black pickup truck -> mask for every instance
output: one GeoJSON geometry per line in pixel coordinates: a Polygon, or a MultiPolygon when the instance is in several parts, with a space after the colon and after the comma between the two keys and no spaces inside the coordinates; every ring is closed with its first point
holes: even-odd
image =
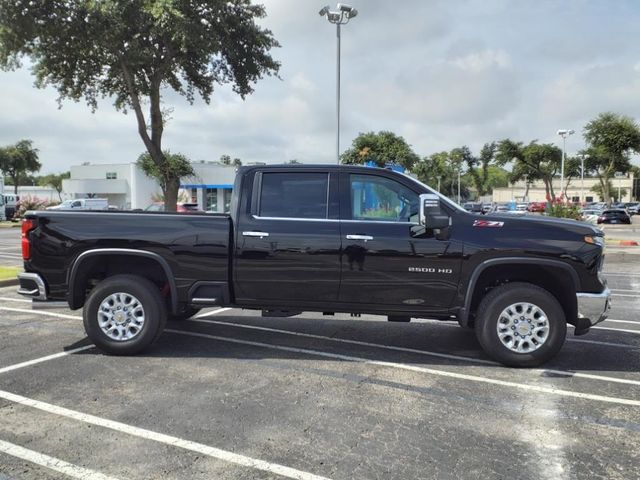
{"type": "Polygon", "coordinates": [[[474,328],[482,348],[493,358],[509,366],[535,366],[553,357],[564,343],[568,324],[575,326],[575,335],[585,334],[591,326],[607,318],[611,295],[602,276],[604,239],[602,231],[585,223],[534,216],[473,215],[410,176],[384,169],[358,166],[243,166],[237,172],[230,215],[180,214],[157,212],[28,212],[22,224],[22,244],[25,273],[19,274],[20,292],[40,303],[66,301],[71,309],[83,308],[84,325],[89,338],[104,351],[114,354],[133,354],[150,345],[163,330],[166,320],[186,319],[204,307],[225,306],[262,310],[265,316],[291,316],[303,311],[383,314],[391,321],[409,321],[412,317],[457,321],[464,328],[474,328]]]}

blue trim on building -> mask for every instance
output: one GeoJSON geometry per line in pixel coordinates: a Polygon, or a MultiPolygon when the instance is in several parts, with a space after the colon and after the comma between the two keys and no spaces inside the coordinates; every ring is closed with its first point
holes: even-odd
{"type": "Polygon", "coordinates": [[[215,189],[213,188],[220,189],[231,189],[233,188],[233,184],[188,184],[184,185],[181,185],[180,188],[208,188],[215,189]]]}

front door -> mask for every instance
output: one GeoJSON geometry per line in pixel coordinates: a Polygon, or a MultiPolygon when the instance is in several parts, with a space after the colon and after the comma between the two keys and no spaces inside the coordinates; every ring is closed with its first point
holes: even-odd
{"type": "Polygon", "coordinates": [[[342,205],[349,206],[341,211],[342,263],[342,279],[339,300],[346,303],[389,307],[390,310],[420,310],[426,308],[440,311],[449,307],[457,291],[461,262],[461,246],[450,240],[439,240],[433,236],[421,237],[412,237],[410,228],[418,222],[419,194],[406,185],[390,177],[378,174],[357,174],[344,172],[342,180],[342,205]]]}
{"type": "Polygon", "coordinates": [[[324,302],[337,302],[340,277],[340,243],[338,212],[338,188],[337,173],[302,168],[298,171],[269,169],[269,171],[256,173],[253,181],[252,200],[247,212],[241,214],[236,236],[235,293],[238,304],[255,304],[261,307],[272,305],[285,306],[320,305],[324,302]]]}

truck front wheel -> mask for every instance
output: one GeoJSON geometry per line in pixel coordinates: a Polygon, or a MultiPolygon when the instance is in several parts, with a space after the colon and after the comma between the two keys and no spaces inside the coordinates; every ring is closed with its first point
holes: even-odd
{"type": "Polygon", "coordinates": [[[514,282],[492,289],[482,300],[477,311],[475,325],[476,334],[480,344],[487,354],[504,365],[514,367],[531,367],[541,365],[556,355],[565,341],[567,327],[564,311],[556,298],[546,290],[533,284],[521,282],[514,282]]]}
{"type": "Polygon", "coordinates": [[[117,275],[101,281],[90,293],[83,310],[83,320],[86,333],[96,346],[107,353],[117,355],[130,355],[138,353],[153,343],[163,330],[167,319],[167,311],[159,288],[148,279],[134,275],[117,275]]]}

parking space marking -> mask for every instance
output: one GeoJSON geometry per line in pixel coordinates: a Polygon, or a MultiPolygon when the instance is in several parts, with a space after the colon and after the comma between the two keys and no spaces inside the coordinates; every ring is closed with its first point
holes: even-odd
{"type": "Polygon", "coordinates": [[[38,315],[48,316],[66,319],[78,320],[82,320],[82,316],[71,315],[52,312],[44,311],[40,311],[28,309],[15,308],[11,307],[0,307],[0,311],[5,311],[21,313],[26,313],[38,315]]]}
{"type": "Polygon", "coordinates": [[[393,368],[424,373],[432,375],[495,385],[536,392],[615,404],[640,407],[640,400],[631,399],[571,391],[544,386],[526,384],[473,375],[465,374],[394,362],[375,360],[366,358],[302,348],[237,339],[201,333],[170,329],[166,329],[165,332],[216,340],[231,343],[254,346],[309,355],[393,368]]]}
{"type": "Polygon", "coordinates": [[[0,441],[0,452],[44,467],[73,478],[84,480],[118,480],[113,477],[82,467],[67,462],[60,459],[56,458],[1,440],[0,441]]]}
{"type": "Polygon", "coordinates": [[[27,303],[31,304],[32,302],[31,300],[19,298],[5,297],[0,297],[0,300],[12,302],[21,303],[27,303]]]}
{"type": "MultiPolygon", "coordinates": [[[[265,327],[197,318],[188,321],[230,326],[247,329],[271,332],[335,342],[383,349],[437,357],[473,363],[486,364],[496,366],[503,366],[498,362],[471,357],[461,356],[410,348],[366,342],[335,337],[329,337],[325,336],[265,327]]],[[[585,378],[595,380],[634,385],[640,386],[640,380],[636,380],[577,372],[571,370],[537,369],[530,369],[527,371],[542,374],[551,374],[560,375],[568,377],[585,378]]]]}
{"type": "Polygon", "coordinates": [[[627,320],[611,319],[608,318],[604,321],[607,322],[622,323],[626,323],[640,325],[640,321],[627,320]]]}
{"type": "Polygon", "coordinates": [[[636,294],[635,295],[629,294],[624,294],[612,293],[611,295],[614,297],[625,297],[636,298],[640,298],[640,295],[636,294]]]}
{"type": "Polygon", "coordinates": [[[94,348],[94,345],[89,345],[50,355],[27,361],[12,365],[6,367],[0,368],[0,374],[26,367],[49,361],[93,348],[94,348]]]}
{"type": "Polygon", "coordinates": [[[297,480],[329,480],[328,478],[313,474],[308,472],[250,457],[169,435],[84,413],[0,390],[0,398],[19,404],[57,415],[149,440],[198,453],[224,461],[242,466],[259,470],[297,480]]]}
{"type": "Polygon", "coordinates": [[[627,333],[640,334],[640,330],[636,330],[617,328],[612,328],[597,326],[591,327],[591,329],[613,331],[623,332],[627,333]]]}

